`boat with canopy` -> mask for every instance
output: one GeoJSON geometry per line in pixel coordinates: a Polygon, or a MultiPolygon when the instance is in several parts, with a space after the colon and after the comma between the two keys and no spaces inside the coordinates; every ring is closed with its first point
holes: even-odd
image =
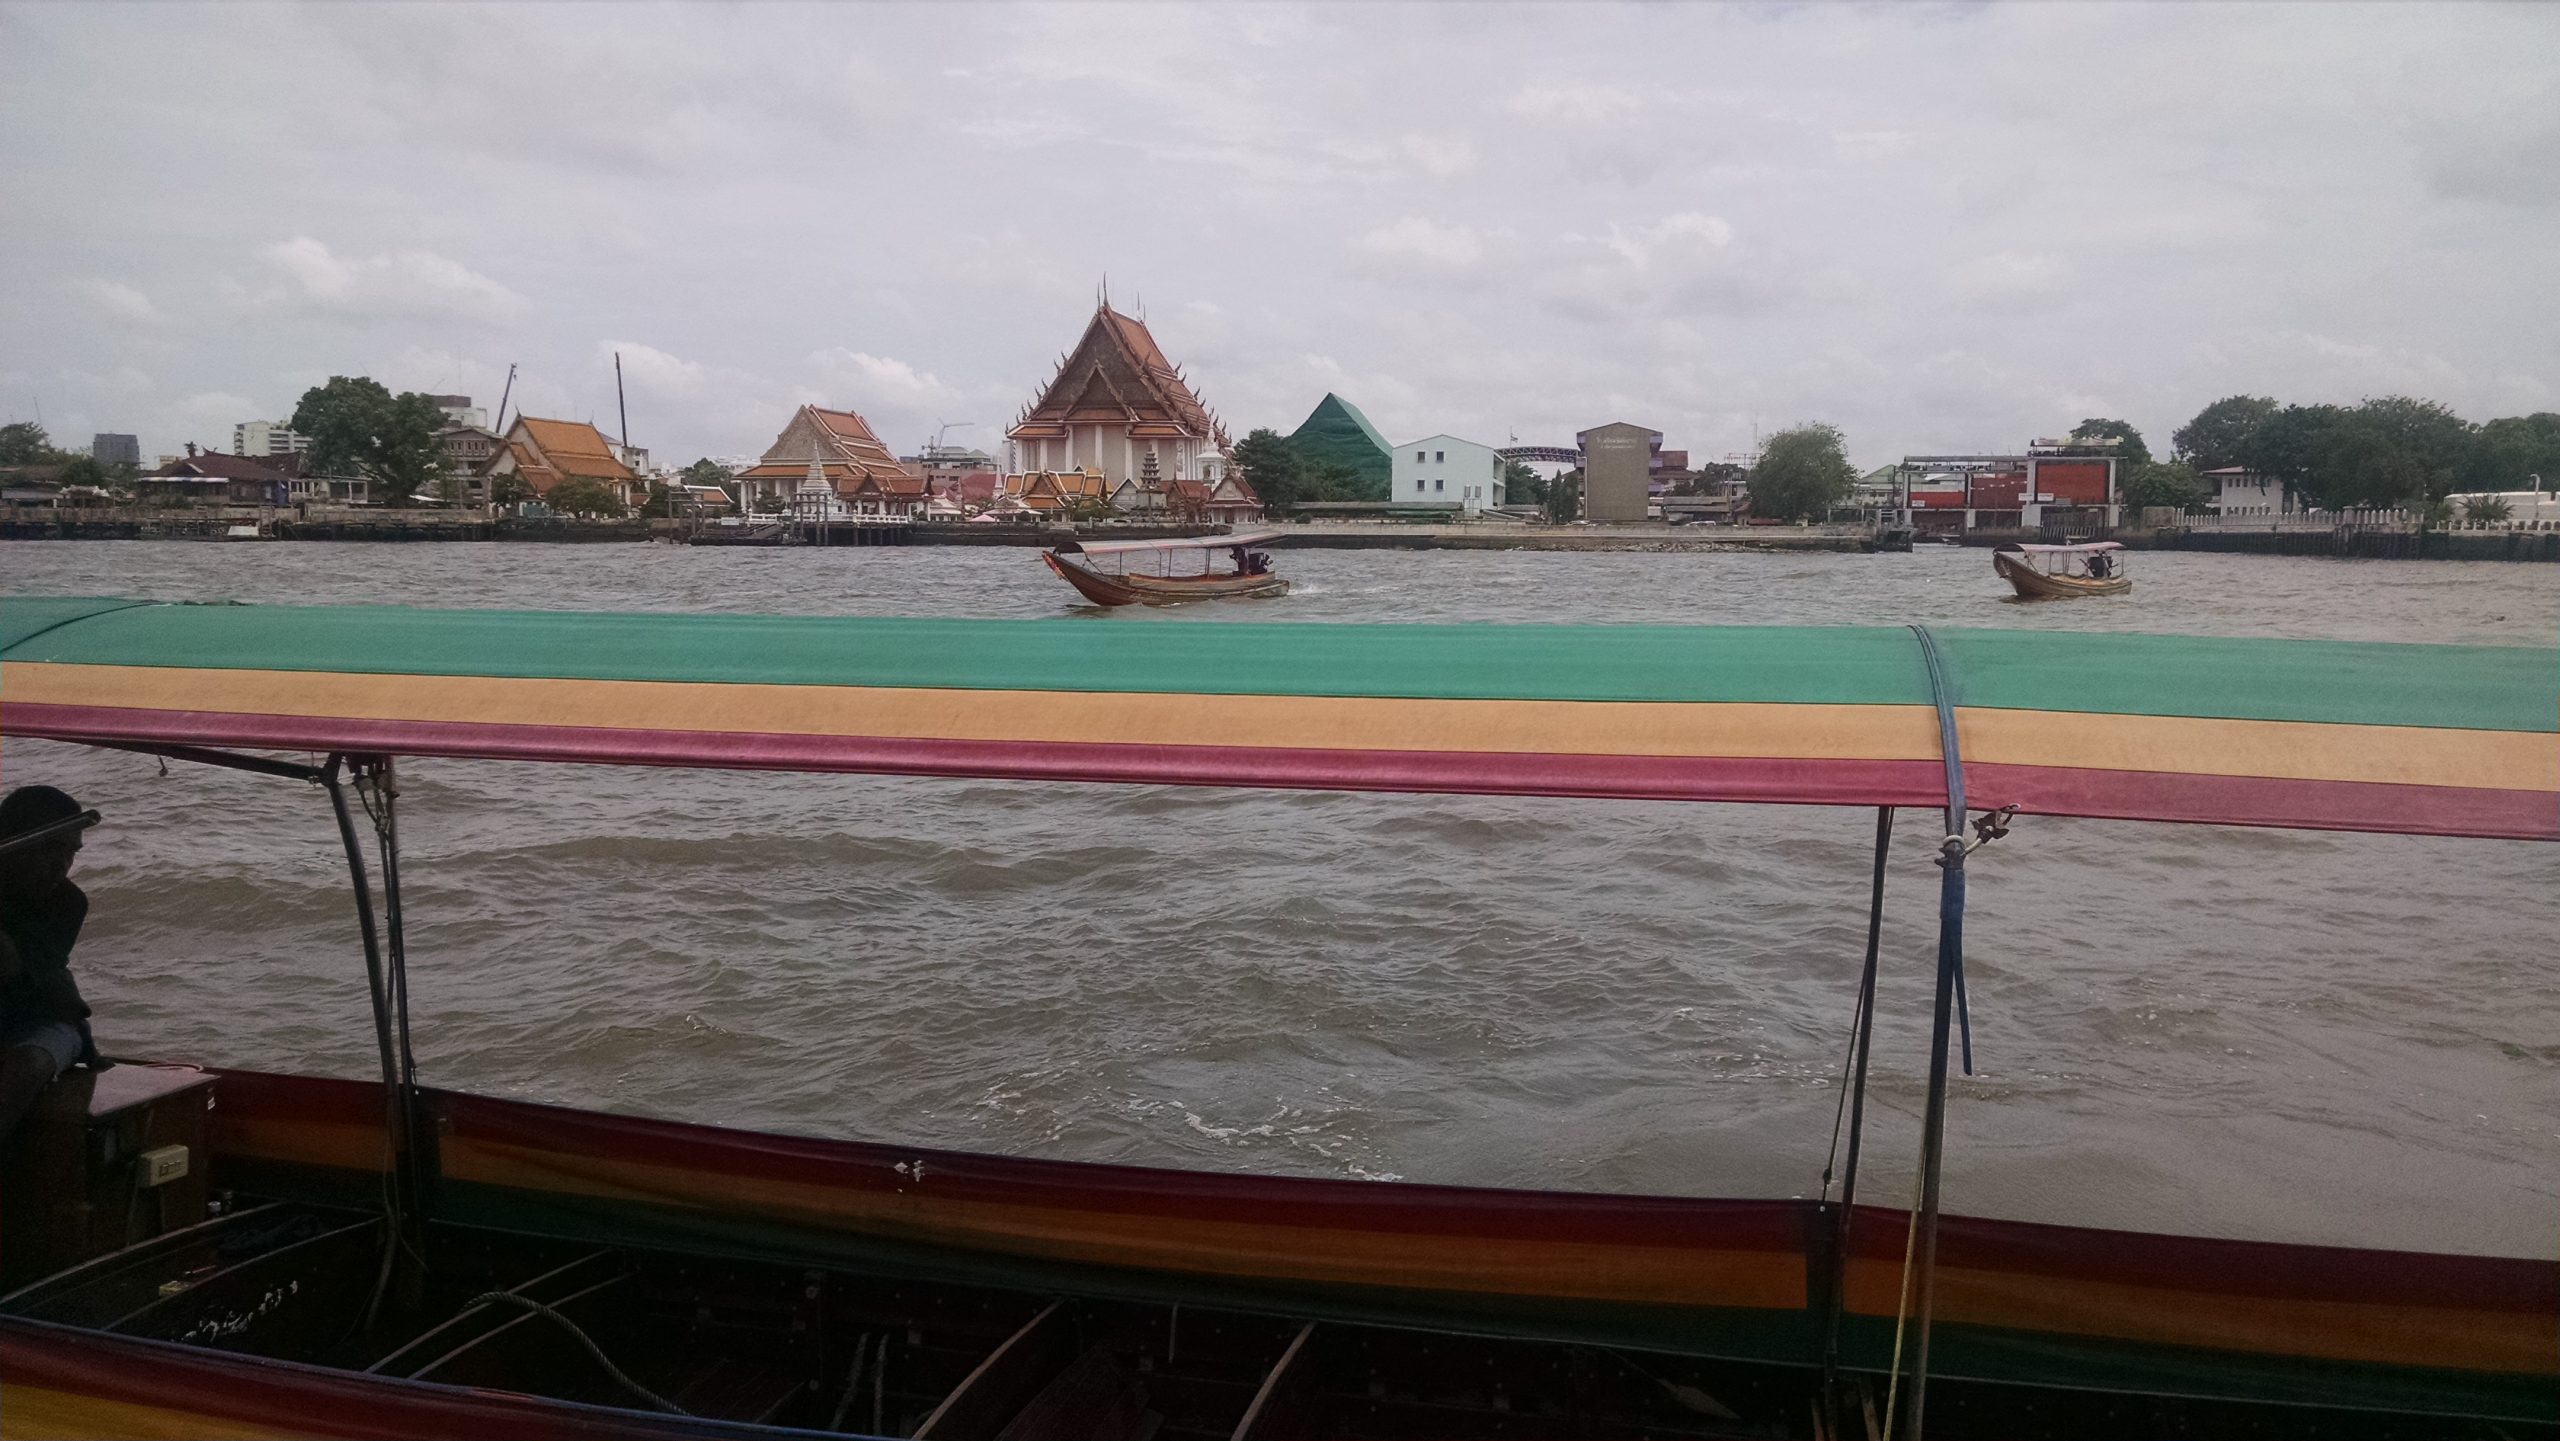
{"type": "Polygon", "coordinates": [[[1287,594],[1289,583],[1273,572],[1267,547],[1280,536],[1276,531],[1240,534],[1113,541],[1068,540],[1042,555],[1046,565],[1087,599],[1102,606],[1177,604],[1206,599],[1266,598],[1287,594]],[[1227,568],[1218,570],[1215,557],[1225,555],[1227,568]]]}
{"type": "Polygon", "coordinates": [[[2010,583],[2020,599],[2043,599],[2122,594],[2130,591],[2132,582],[2125,572],[2121,544],[2113,541],[2062,545],[2007,543],[1993,551],[1995,572],[2010,583]]]}
{"type": "Polygon", "coordinates": [[[0,1426],[15,1434],[738,1437],[820,1433],[928,1437],[2292,1435],[2511,1437],[2560,1433],[2560,1261],[2244,1241],[1969,1218],[1940,1205],[1950,1072],[1967,1053],[1961,924],[1972,856],[2041,816],[2560,840],[2560,656],[2552,649],[1907,629],[1511,626],[1170,625],[300,608],[18,598],[0,606],[0,734],[136,751],[316,784],[346,853],[381,1074],[371,1082],[126,1064],[81,1081],[92,1091],[210,1090],[197,1173],[220,1198],[70,1254],[0,1254],[19,1280],[0,1302],[0,1426]],[[1844,1005],[1844,1121],[1815,1200],[1619,1196],[1199,1173],[806,1139],[547,1106],[426,1085],[408,1022],[408,965],[506,961],[408,955],[400,904],[398,756],[1064,781],[1661,799],[1859,807],[1875,815],[1864,963],[1844,1005]],[[1912,1206],[1877,1206],[1862,1162],[1889,834],[1905,809],[1939,830],[1929,1058],[1912,1206]]]}

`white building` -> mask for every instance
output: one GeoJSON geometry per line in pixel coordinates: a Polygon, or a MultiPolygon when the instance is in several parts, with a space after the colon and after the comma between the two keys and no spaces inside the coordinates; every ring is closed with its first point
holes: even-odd
{"type": "Polygon", "coordinates": [[[2212,494],[2207,503],[2209,509],[2219,512],[2279,513],[2295,509],[2287,487],[2281,480],[2252,473],[2239,465],[2203,472],[2200,478],[2212,487],[2212,494]]]}
{"type": "Polygon", "coordinates": [[[292,430],[284,422],[250,421],[236,424],[234,428],[234,455],[257,457],[306,452],[310,445],[309,439],[292,430]]]}
{"type": "Polygon", "coordinates": [[[1391,454],[1390,503],[1448,504],[1469,513],[1503,505],[1502,463],[1492,447],[1449,435],[1439,435],[1398,445],[1391,454]]]}

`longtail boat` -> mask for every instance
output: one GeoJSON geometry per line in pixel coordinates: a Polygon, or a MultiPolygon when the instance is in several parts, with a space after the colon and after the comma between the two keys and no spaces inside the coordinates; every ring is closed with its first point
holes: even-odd
{"type": "Polygon", "coordinates": [[[1280,537],[1275,531],[1244,534],[1114,541],[1067,541],[1042,554],[1046,565],[1092,603],[1105,606],[1178,604],[1201,600],[1275,597],[1288,592],[1288,582],[1272,571],[1267,546],[1280,537]],[[1217,569],[1212,556],[1226,555],[1228,569],[1217,569]]]}
{"type": "MultiPolygon", "coordinates": [[[[85,743],[316,783],[346,856],[381,1075],[365,1082],[134,1063],[60,1082],[28,1140],[95,1163],[94,1185],[170,1180],[115,1233],[0,1256],[23,1280],[0,1300],[0,1430],[9,1435],[739,1437],[821,1433],[920,1437],[2022,1436],[2549,1436],[2560,1432],[2560,1260],[2283,1244],[1966,1218],[1940,1206],[1969,854],[2039,816],[2560,840],[2560,653],[2530,648],[1847,628],[1075,624],[190,605],[24,597],[0,603],[0,735],[85,743]],[[1618,1196],[1198,1173],[817,1140],[560,1108],[422,1085],[407,1001],[408,955],[398,885],[399,756],[988,778],[1858,806],[1876,817],[1864,968],[1845,1013],[1841,1185],[1804,1200],[1618,1196]],[[1888,838],[1902,807],[1941,829],[1928,1083],[1909,1210],[1859,1199],[1888,838]],[[153,1129],[62,1131],[157,1103],[153,1129]],[[193,1098],[199,1139],[166,1142],[171,1098],[193,1098]]],[[[0,1195],[0,1221],[48,1199],[0,1195]]]]}
{"type": "Polygon", "coordinates": [[[2131,590],[2131,580],[2124,572],[2121,546],[2117,541],[2058,545],[2006,543],[1993,550],[1994,572],[2010,583],[2018,598],[2044,599],[2123,594],[2131,590]]]}

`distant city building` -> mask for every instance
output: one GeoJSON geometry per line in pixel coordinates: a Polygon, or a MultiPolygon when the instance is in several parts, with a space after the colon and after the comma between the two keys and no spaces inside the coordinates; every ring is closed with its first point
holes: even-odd
{"type": "Polygon", "coordinates": [[[132,434],[110,433],[96,433],[93,439],[91,457],[101,465],[140,465],[138,437],[132,434]]]}
{"type": "Polygon", "coordinates": [[[735,475],[742,506],[750,510],[783,508],[805,486],[813,485],[848,502],[871,479],[884,481],[879,493],[888,494],[891,479],[903,495],[910,480],[919,499],[924,493],[924,473],[904,466],[858,413],[803,404],[758,461],[735,475]]]}
{"type": "Polygon", "coordinates": [[[2119,523],[2118,470],[2120,463],[2105,445],[2038,440],[2023,454],[1975,454],[1906,456],[1898,467],[1902,493],[1896,519],[1901,524],[1931,531],[2020,528],[2036,529],[2062,512],[2064,523],[2111,527],[2119,523]]]}
{"type": "Polygon", "coordinates": [[[1365,493],[1393,489],[1393,448],[1358,408],[1335,393],[1328,393],[1289,438],[1301,463],[1308,467],[1337,463],[1358,475],[1365,493]]]}
{"type": "Polygon", "coordinates": [[[1099,304],[1083,335],[1046,386],[1008,428],[1013,470],[1023,473],[1097,470],[1111,486],[1138,477],[1150,453],[1164,478],[1200,479],[1207,456],[1222,459],[1230,452],[1227,433],[1140,320],[1111,309],[1106,300],[1099,304]]]}
{"type": "Polygon", "coordinates": [[[451,423],[441,428],[436,434],[446,462],[448,473],[461,479],[461,498],[466,505],[486,505],[490,468],[504,442],[496,433],[478,424],[451,423]]]}
{"type": "Polygon", "coordinates": [[[235,424],[232,449],[234,455],[254,457],[299,453],[310,449],[310,439],[296,432],[283,422],[250,421],[235,424]]]}
{"type": "Polygon", "coordinates": [[[996,492],[1003,466],[989,453],[969,447],[928,445],[917,455],[899,457],[901,465],[924,476],[929,494],[950,496],[965,506],[983,506],[996,492]]]}
{"type": "Polygon", "coordinates": [[[1582,496],[1583,518],[1595,523],[1641,522],[1649,518],[1650,480],[1663,440],[1663,433],[1626,422],[1616,422],[1577,433],[1583,472],[1582,496]]]}
{"type": "Polygon", "coordinates": [[[625,506],[634,503],[639,487],[638,475],[616,453],[615,445],[590,423],[538,418],[519,415],[502,438],[501,448],[477,478],[483,495],[502,477],[518,476],[537,498],[547,497],[553,488],[568,479],[592,480],[608,488],[625,506]]]}
{"type": "Polygon", "coordinates": [[[1505,504],[1502,477],[1503,462],[1494,447],[1443,434],[1397,445],[1392,454],[1389,501],[1397,503],[1449,504],[1469,513],[1505,504]]]}
{"type": "Polygon", "coordinates": [[[486,430],[489,424],[489,416],[485,408],[475,406],[469,395],[436,395],[429,398],[440,410],[449,424],[486,430]]]}

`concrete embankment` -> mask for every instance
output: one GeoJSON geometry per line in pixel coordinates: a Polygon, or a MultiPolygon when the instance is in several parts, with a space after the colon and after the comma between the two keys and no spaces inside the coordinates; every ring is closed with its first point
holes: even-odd
{"type": "Polygon", "coordinates": [[[1715,552],[1719,551],[1856,552],[1867,548],[1864,533],[1793,527],[1439,525],[1329,523],[1270,526],[1282,537],[1280,545],[1295,548],[1427,550],[1530,550],[1588,552],[1715,552]]]}
{"type": "Polygon", "coordinates": [[[2560,531],[2490,530],[2427,531],[2344,528],[2323,530],[2252,531],[2166,528],[2119,537],[2131,548],[2241,554],[2339,557],[2344,558],[2486,560],[2560,562],[2560,531]]]}

